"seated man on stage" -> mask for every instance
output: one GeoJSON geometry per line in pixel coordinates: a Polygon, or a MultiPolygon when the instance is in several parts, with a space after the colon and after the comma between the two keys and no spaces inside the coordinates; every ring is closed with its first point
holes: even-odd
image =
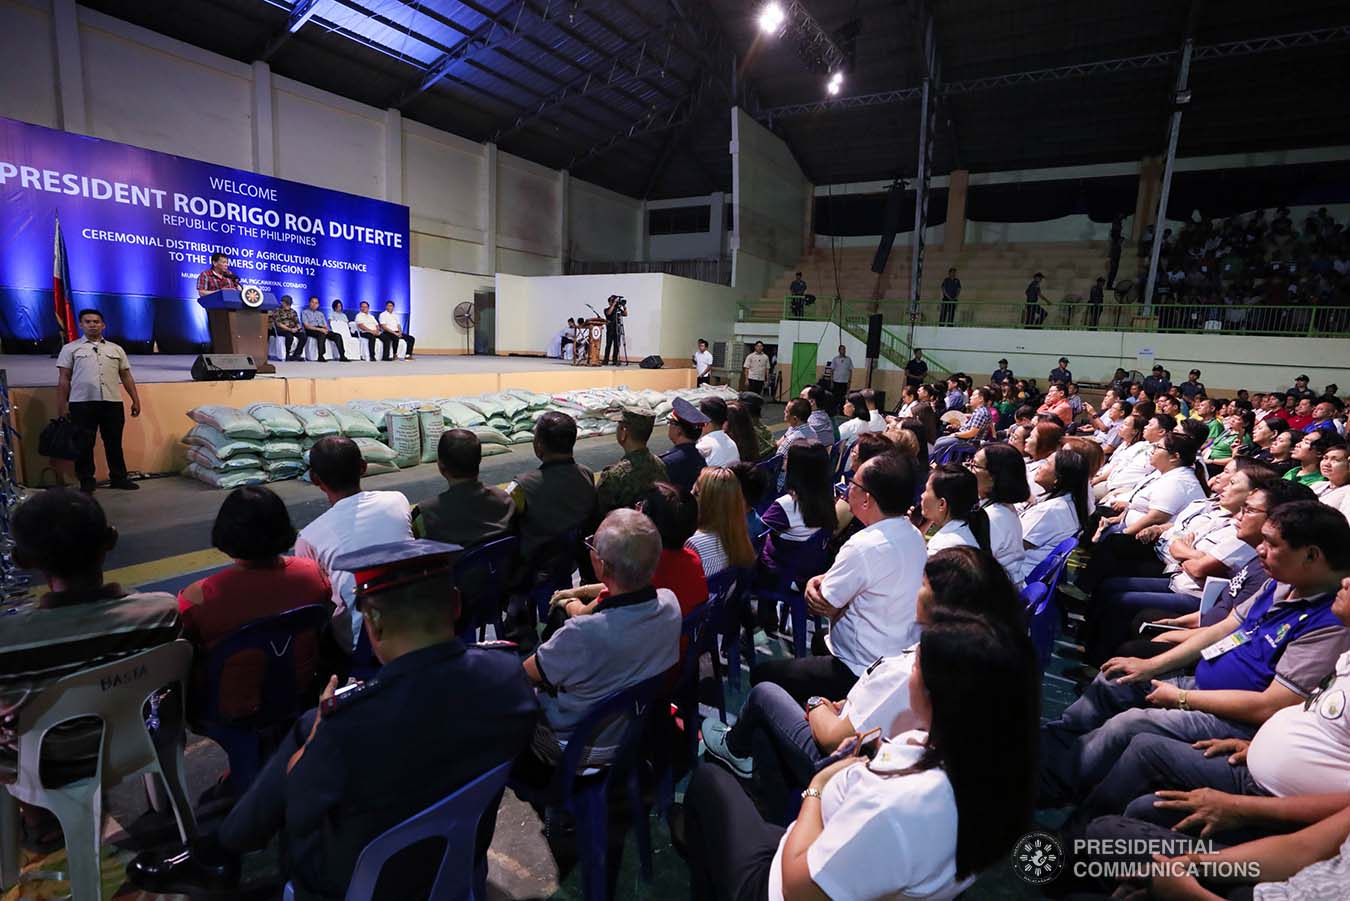
{"type": "Polygon", "coordinates": [[[268,313],[272,333],[283,340],[285,360],[297,360],[301,358],[303,350],[302,342],[304,335],[297,312],[292,307],[293,300],[290,295],[284,295],[279,299],[280,307],[268,313]]]}
{"type": "Polygon", "coordinates": [[[357,337],[367,343],[368,351],[367,359],[372,362],[378,359],[376,352],[376,341],[380,339],[381,331],[378,319],[370,311],[370,304],[363,300],[359,305],[359,311],[355,319],[355,323],[357,330],[357,337]]]}
{"type": "Polygon", "coordinates": [[[409,334],[404,333],[400,317],[395,311],[395,305],[392,300],[385,303],[385,311],[378,317],[381,330],[380,338],[384,345],[383,356],[383,361],[389,361],[395,359],[397,343],[401,340],[405,341],[406,358],[411,360],[414,356],[413,350],[415,338],[409,334]]]}
{"type": "Polygon", "coordinates": [[[315,339],[317,344],[317,361],[326,362],[326,346],[328,341],[332,341],[336,347],[341,361],[347,361],[344,345],[340,336],[330,331],[327,318],[321,310],[319,298],[315,296],[309,299],[307,310],[301,311],[300,320],[307,337],[315,339]]]}

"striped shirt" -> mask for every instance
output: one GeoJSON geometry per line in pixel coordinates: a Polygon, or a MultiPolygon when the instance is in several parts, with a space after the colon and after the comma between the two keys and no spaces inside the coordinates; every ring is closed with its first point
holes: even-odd
{"type": "Polygon", "coordinates": [[[709,531],[698,530],[685,543],[684,547],[695,552],[699,556],[705,577],[714,575],[728,567],[730,563],[718,535],[709,531]]]}
{"type": "Polygon", "coordinates": [[[229,289],[238,289],[240,280],[232,274],[222,275],[215,272],[214,268],[209,268],[200,274],[197,281],[197,291],[206,293],[229,289]]]}

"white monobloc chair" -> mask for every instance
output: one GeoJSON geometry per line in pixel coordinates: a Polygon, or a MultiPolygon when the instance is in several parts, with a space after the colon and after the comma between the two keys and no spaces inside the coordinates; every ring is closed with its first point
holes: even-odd
{"type": "Polygon", "coordinates": [[[67,676],[52,684],[19,710],[17,724],[18,750],[16,783],[0,786],[0,891],[18,882],[18,802],[48,809],[58,818],[65,840],[73,901],[99,901],[101,893],[102,790],[139,775],[158,776],[165,786],[184,843],[196,836],[196,820],[189,800],[183,750],[182,699],[187,686],[194,651],[190,642],[179,640],[67,676]],[[76,718],[94,716],[104,723],[94,775],[59,787],[44,787],[40,777],[39,755],[45,735],[56,726],[76,718]],[[143,707],[153,693],[176,683],[179,699],[175,712],[162,718],[160,728],[170,730],[160,741],[168,750],[161,758],[144,720],[143,707]]]}
{"type": "Polygon", "coordinates": [[[361,351],[366,342],[355,335],[355,327],[354,323],[330,318],[329,325],[330,329],[340,337],[343,343],[345,355],[351,360],[365,359],[361,351]]]}

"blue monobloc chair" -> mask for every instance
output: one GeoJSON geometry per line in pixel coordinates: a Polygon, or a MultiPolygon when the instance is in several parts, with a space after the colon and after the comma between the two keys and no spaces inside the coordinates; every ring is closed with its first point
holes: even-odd
{"type": "Polygon", "coordinates": [[[1048,665],[1059,629],[1061,617],[1059,607],[1055,600],[1056,587],[1066,567],[1070,555],[1077,545],[1079,538],[1075,535],[1063,541],[1033,569],[1027,578],[1021,593],[1021,597],[1030,635],[1042,670],[1048,665]]]}
{"type": "Polygon", "coordinates": [[[485,639],[487,626],[492,625],[499,640],[505,635],[505,615],[507,595],[513,573],[517,564],[519,542],[516,537],[504,537],[477,545],[467,550],[454,566],[453,581],[460,592],[461,614],[458,630],[459,637],[467,641],[473,641],[475,630],[479,641],[485,639]]]}
{"type": "MultiPolygon", "coordinates": [[[[430,838],[444,838],[445,847],[429,893],[422,896],[430,901],[485,901],[487,862],[476,854],[477,830],[487,810],[498,803],[510,772],[511,762],[506,762],[486,772],[429,807],[388,830],[366,845],[358,858],[352,879],[345,894],[345,901],[368,901],[373,898],[380,874],[386,862],[399,851],[430,838]]],[[[288,882],[284,894],[284,901],[294,901],[294,888],[288,882]]]]}

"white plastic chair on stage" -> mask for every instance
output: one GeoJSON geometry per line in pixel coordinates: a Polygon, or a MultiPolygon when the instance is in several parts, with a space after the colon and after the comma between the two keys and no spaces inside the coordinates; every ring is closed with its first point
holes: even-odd
{"type": "Polygon", "coordinates": [[[352,322],[335,319],[329,319],[329,328],[341,337],[346,355],[350,360],[364,359],[363,352],[366,342],[354,334],[356,327],[352,322]]]}
{"type": "Polygon", "coordinates": [[[18,882],[18,801],[47,809],[59,819],[67,850],[68,870],[73,901],[99,901],[101,894],[102,791],[139,774],[158,776],[166,788],[183,842],[195,837],[197,826],[188,794],[182,739],[182,717],[174,714],[162,718],[160,728],[176,731],[173,740],[160,743],[173,748],[161,758],[144,719],[143,708],[149,696],[176,682],[179,701],[172,705],[181,709],[194,651],[189,641],[179,640],[59,679],[19,710],[17,725],[18,747],[16,783],[0,786],[0,891],[18,882]],[[60,787],[45,788],[40,777],[39,759],[44,736],[53,728],[72,719],[93,716],[104,723],[94,775],[60,787]]]}

